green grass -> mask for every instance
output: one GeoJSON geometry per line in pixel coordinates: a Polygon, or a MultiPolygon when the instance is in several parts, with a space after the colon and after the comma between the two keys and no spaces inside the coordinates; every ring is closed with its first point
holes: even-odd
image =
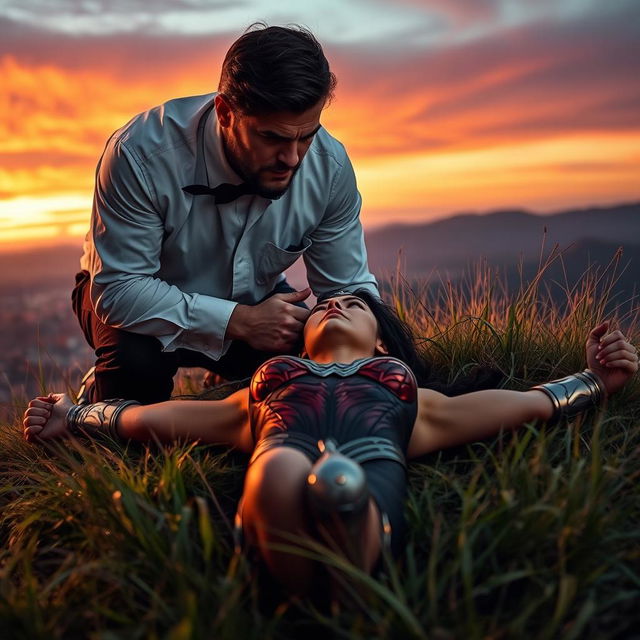
{"type": "MultiPolygon", "coordinates": [[[[367,577],[328,551],[309,549],[345,572],[350,605],[330,615],[310,602],[283,602],[244,557],[234,555],[231,531],[235,504],[241,492],[246,459],[217,448],[197,446],[148,447],[103,441],[47,446],[25,444],[21,437],[19,417],[25,399],[15,398],[16,418],[0,430],[0,638],[316,638],[629,638],[640,635],[640,386],[637,378],[602,411],[556,427],[532,424],[512,434],[426,457],[410,466],[410,490],[406,510],[411,529],[405,550],[397,562],[387,562],[381,578],[367,577]]],[[[566,305],[551,302],[538,281],[509,296],[489,269],[478,268],[463,288],[446,287],[440,299],[427,303],[427,292],[395,282],[393,304],[417,330],[426,357],[443,383],[467,379],[479,365],[498,372],[504,387],[519,389],[584,367],[583,343],[589,328],[604,318],[607,287],[615,278],[615,265],[603,273],[589,272],[574,286],[565,285],[566,305]]],[[[638,317],[618,318],[636,345],[640,340],[638,317]]]]}

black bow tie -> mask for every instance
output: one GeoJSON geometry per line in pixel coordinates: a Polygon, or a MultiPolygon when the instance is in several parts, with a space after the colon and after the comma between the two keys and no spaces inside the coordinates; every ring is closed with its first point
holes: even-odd
{"type": "Polygon", "coordinates": [[[214,188],[204,185],[195,184],[186,186],[182,188],[183,192],[193,195],[214,195],[216,204],[225,204],[231,202],[243,195],[255,194],[255,190],[251,186],[246,183],[235,185],[227,183],[223,183],[214,188]]]}

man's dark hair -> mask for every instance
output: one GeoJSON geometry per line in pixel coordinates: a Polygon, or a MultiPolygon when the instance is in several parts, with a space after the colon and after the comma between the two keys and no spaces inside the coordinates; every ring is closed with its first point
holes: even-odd
{"type": "Polygon", "coordinates": [[[336,77],[331,71],[320,44],[309,30],[297,25],[288,27],[268,26],[264,23],[255,23],[249,27],[245,33],[233,43],[223,62],[219,88],[234,109],[245,115],[261,115],[285,111],[301,113],[311,108],[322,100],[331,100],[336,84],[336,77]]]}

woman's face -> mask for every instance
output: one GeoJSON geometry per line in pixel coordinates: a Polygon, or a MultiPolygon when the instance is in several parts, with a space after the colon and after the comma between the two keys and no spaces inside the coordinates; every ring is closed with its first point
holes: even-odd
{"type": "Polygon", "coordinates": [[[369,307],[362,299],[352,295],[339,295],[322,301],[315,306],[308,317],[304,329],[305,350],[311,358],[319,347],[325,349],[338,346],[349,346],[372,357],[377,351],[385,354],[386,350],[379,336],[378,322],[369,307]]]}

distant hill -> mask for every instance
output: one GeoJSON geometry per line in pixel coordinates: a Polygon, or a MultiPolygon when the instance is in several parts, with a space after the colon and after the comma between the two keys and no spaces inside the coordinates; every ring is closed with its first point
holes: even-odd
{"type": "Polygon", "coordinates": [[[520,261],[537,263],[543,244],[547,253],[556,243],[565,250],[574,242],[583,247],[583,255],[589,254],[588,245],[592,246],[593,259],[610,261],[605,255],[604,247],[614,245],[613,254],[618,246],[624,246],[626,252],[633,255],[640,244],[640,202],[615,206],[566,211],[555,214],[541,216],[521,210],[502,211],[481,215],[463,214],[431,223],[412,225],[393,225],[369,231],[366,236],[371,268],[378,275],[395,268],[399,255],[405,273],[414,276],[428,276],[435,269],[455,276],[466,266],[484,257],[492,264],[504,264],[520,261]]]}
{"type": "Polygon", "coordinates": [[[367,239],[371,269],[382,279],[394,272],[398,263],[406,279],[430,282],[429,290],[435,297],[445,281],[457,283],[466,271],[481,262],[498,270],[512,292],[533,279],[550,255],[556,256],[545,269],[541,284],[560,305],[566,300],[567,294],[589,269],[592,275],[601,274],[609,267],[606,277],[601,280],[596,290],[600,294],[610,288],[608,311],[616,307],[621,314],[631,313],[640,306],[640,202],[613,207],[585,209],[542,216],[522,211],[503,211],[482,215],[459,215],[433,223],[418,225],[395,225],[368,232],[367,239]]]}

